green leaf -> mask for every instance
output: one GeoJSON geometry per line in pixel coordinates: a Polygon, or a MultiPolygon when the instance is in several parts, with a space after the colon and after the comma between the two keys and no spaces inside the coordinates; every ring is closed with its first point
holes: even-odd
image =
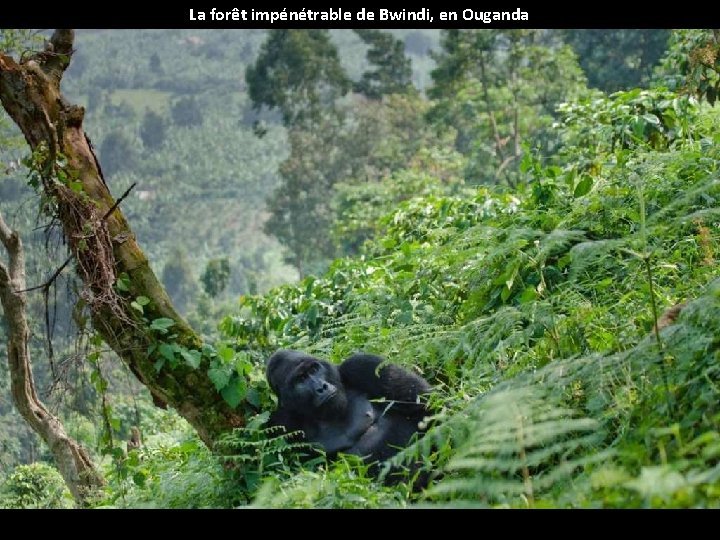
{"type": "Polygon", "coordinates": [[[531,286],[526,288],[520,296],[518,301],[522,304],[525,304],[534,301],[538,298],[538,294],[535,288],[531,286]]]}
{"type": "Polygon", "coordinates": [[[150,304],[150,299],[144,296],[140,296],[136,298],[136,302],[140,305],[144,307],[150,304]]]}
{"type": "Polygon", "coordinates": [[[390,238],[385,238],[381,240],[383,246],[386,250],[390,250],[396,247],[397,243],[396,239],[390,238]]]}
{"type": "Polygon", "coordinates": [[[594,181],[592,177],[588,175],[584,175],[580,181],[576,186],[574,192],[574,197],[577,198],[582,197],[588,194],[591,190],[594,184],[594,181]]]}
{"type": "Polygon", "coordinates": [[[231,373],[227,368],[219,368],[215,367],[208,370],[208,376],[214,385],[217,391],[220,391],[226,387],[230,381],[231,373]]]}
{"type": "Polygon", "coordinates": [[[247,392],[247,386],[245,380],[235,377],[221,392],[223,399],[234,409],[242,402],[247,392]]]}
{"type": "Polygon", "coordinates": [[[512,293],[512,289],[507,287],[504,287],[501,292],[501,298],[504,303],[507,302],[510,297],[512,293]]]}
{"type": "Polygon", "coordinates": [[[546,175],[550,178],[554,179],[559,177],[562,173],[562,169],[560,167],[556,166],[550,166],[545,169],[545,171],[546,175]]]}
{"type": "Polygon", "coordinates": [[[189,350],[184,348],[180,348],[180,353],[183,358],[187,363],[190,366],[194,369],[199,369],[202,359],[201,351],[193,350],[189,350]]]}
{"type": "Polygon", "coordinates": [[[175,354],[177,350],[177,345],[173,344],[162,343],[158,348],[159,351],[162,357],[174,363],[175,358],[175,354]]]}
{"type": "Polygon", "coordinates": [[[234,357],[235,353],[234,349],[226,345],[222,345],[217,348],[217,353],[220,358],[226,362],[231,362],[234,357]]]}
{"type": "MultiPolygon", "coordinates": [[[[261,402],[260,394],[256,388],[250,388],[247,393],[246,399],[252,406],[256,408],[260,408],[261,402]]],[[[268,416],[267,418],[269,418],[269,414],[268,416]]]]}
{"type": "Polygon", "coordinates": [[[164,334],[168,332],[169,328],[170,328],[176,324],[174,320],[167,318],[160,318],[152,321],[150,328],[151,330],[158,331],[164,334]]]}
{"type": "Polygon", "coordinates": [[[521,161],[520,166],[520,170],[523,174],[529,171],[533,164],[532,154],[529,152],[525,152],[521,161]]]}
{"type": "Polygon", "coordinates": [[[307,319],[309,326],[314,327],[317,323],[319,312],[317,304],[313,304],[310,308],[307,313],[307,319]]]}
{"type": "MultiPolygon", "coordinates": [[[[266,411],[255,416],[248,421],[248,429],[259,429],[268,421],[270,417],[270,411],[266,411]]],[[[248,401],[250,401],[250,393],[252,392],[252,388],[248,393],[248,401]]]]}
{"type": "Polygon", "coordinates": [[[116,282],[116,286],[119,291],[124,292],[129,292],[129,286],[130,280],[128,274],[123,273],[118,276],[116,282]]]}
{"type": "Polygon", "coordinates": [[[253,369],[253,365],[248,356],[247,353],[240,353],[235,363],[235,369],[238,374],[242,376],[246,376],[250,374],[253,369]]]}
{"type": "Polygon", "coordinates": [[[177,450],[182,453],[188,455],[197,453],[198,449],[198,446],[196,442],[192,440],[190,440],[180,444],[177,448],[177,450]]]}
{"type": "Polygon", "coordinates": [[[141,487],[141,488],[145,486],[148,475],[145,471],[137,471],[133,476],[133,481],[137,486],[141,487]]]}
{"type": "Polygon", "coordinates": [[[573,168],[569,170],[563,175],[563,179],[566,185],[570,188],[574,185],[575,180],[577,173],[575,169],[576,168],[573,168]]]}
{"type": "Polygon", "coordinates": [[[143,315],[144,311],[143,307],[139,304],[136,302],[134,301],[130,303],[131,307],[143,315]]]}
{"type": "Polygon", "coordinates": [[[307,283],[305,292],[305,296],[309,298],[310,297],[312,296],[313,288],[315,283],[315,279],[311,276],[310,276],[306,279],[307,283]]]}

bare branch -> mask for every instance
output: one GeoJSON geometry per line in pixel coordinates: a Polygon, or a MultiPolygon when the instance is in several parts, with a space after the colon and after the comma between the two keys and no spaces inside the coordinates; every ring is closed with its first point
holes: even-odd
{"type": "Polygon", "coordinates": [[[10,276],[6,266],[1,262],[0,263],[0,290],[4,287],[8,286],[10,280],[10,276]]]}
{"type": "Polygon", "coordinates": [[[52,79],[55,84],[59,85],[62,75],[69,65],[73,51],[74,31],[71,29],[56,29],[51,38],[45,51],[38,53],[35,57],[39,62],[42,69],[48,77],[52,79]]]}
{"type": "Polygon", "coordinates": [[[501,138],[494,112],[491,105],[491,100],[488,89],[489,85],[486,69],[484,53],[481,50],[479,57],[479,63],[481,75],[481,83],[486,109],[491,125],[492,131],[495,141],[495,147],[498,156],[501,160],[505,158],[503,148],[504,144],[501,138]]]}
{"type": "Polygon", "coordinates": [[[109,210],[104,215],[101,220],[102,222],[106,221],[119,206],[129,195],[134,188],[136,187],[137,183],[133,183],[123,194],[121,197],[119,197],[109,210]]]}
{"type": "Polygon", "coordinates": [[[24,276],[24,255],[20,239],[17,233],[10,228],[3,219],[2,214],[0,214],[0,240],[8,253],[9,259],[9,266],[6,270],[9,276],[8,281],[17,280],[21,272],[24,276]]]}
{"type": "Polygon", "coordinates": [[[66,260],[52,275],[46,282],[40,285],[25,289],[20,291],[16,291],[17,294],[21,294],[25,293],[32,292],[39,290],[47,291],[57,279],[65,268],[66,268],[73,259],[75,255],[70,255],[66,260]]]}
{"type": "Polygon", "coordinates": [[[517,156],[508,156],[501,164],[498,169],[496,173],[496,178],[499,180],[504,171],[511,163],[517,159],[517,156]]]}
{"type": "Polygon", "coordinates": [[[73,496],[79,505],[86,507],[105,482],[95,467],[86,450],[68,435],[60,419],[51,413],[38,397],[32,371],[29,342],[30,333],[27,321],[25,298],[24,294],[16,292],[13,288],[23,288],[25,284],[25,274],[23,248],[18,234],[10,229],[0,214],[0,238],[11,261],[11,272],[0,262],[0,299],[8,329],[7,350],[7,357],[13,401],[18,411],[29,425],[45,442],[53,455],[57,466],[73,496]]]}
{"type": "MultiPolygon", "coordinates": [[[[0,215],[0,241],[8,252],[10,252],[10,241],[12,234],[12,232],[5,222],[1,212],[0,215]]],[[[9,286],[11,278],[8,268],[0,261],[0,289],[9,286]]]]}
{"type": "Polygon", "coordinates": [[[7,249],[12,237],[12,231],[9,227],[5,222],[1,213],[0,214],[0,240],[7,249]]]}

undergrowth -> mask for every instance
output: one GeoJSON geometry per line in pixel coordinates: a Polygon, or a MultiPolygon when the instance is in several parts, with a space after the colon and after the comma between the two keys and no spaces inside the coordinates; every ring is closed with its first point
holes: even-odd
{"type": "Polygon", "coordinates": [[[222,321],[223,348],[242,356],[258,416],[226,438],[211,454],[185,426],[169,441],[157,438],[109,470],[110,483],[103,507],[304,507],[329,508],[410,507],[720,507],[720,369],[718,365],[720,326],[720,282],[715,281],[719,242],[720,158],[717,114],[664,90],[634,91],[588,99],[563,108],[557,127],[565,145],[550,159],[527,152],[522,167],[525,183],[511,192],[498,187],[465,188],[452,195],[431,194],[408,199],[382,221],[383,234],[366,242],[359,257],[336,260],[327,273],[257,296],[242,296],[239,311],[222,321]],[[420,373],[434,385],[426,433],[385,464],[428,476],[427,488],[413,491],[410,481],[389,487],[367,475],[367,468],[351,455],[330,464],[322,456],[306,461],[307,448],[292,437],[264,427],[273,398],[264,379],[263,360],[278,348],[297,348],[338,363],[355,351],[373,352],[420,373]]]}
{"type": "Polygon", "coordinates": [[[307,278],[299,285],[279,288],[262,297],[243,297],[240,312],[222,322],[223,333],[237,347],[269,355],[276,347],[300,348],[338,362],[357,349],[372,352],[420,372],[434,384],[432,426],[423,438],[394,458],[395,464],[421,459],[435,478],[422,494],[405,493],[370,484],[346,463],[306,471],[288,481],[271,473],[257,500],[259,505],[300,506],[407,505],[542,507],[720,506],[720,407],[718,357],[720,286],[715,282],[720,188],[717,116],[699,111],[692,100],[661,91],[631,91],[566,107],[560,125],[566,146],[551,160],[542,162],[529,154],[523,166],[527,183],[514,193],[481,186],[470,195],[428,196],[408,200],[384,220],[384,236],[366,243],[361,258],[337,260],[325,276],[307,278]],[[678,320],[658,321],[666,310],[677,305],[678,320]]]}

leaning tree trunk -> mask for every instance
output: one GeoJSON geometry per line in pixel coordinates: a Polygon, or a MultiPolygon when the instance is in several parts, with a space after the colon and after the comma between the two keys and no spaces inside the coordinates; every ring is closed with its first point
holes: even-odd
{"type": "Polygon", "coordinates": [[[8,330],[7,350],[13,400],[19,412],[34,431],[39,434],[48,446],[55,460],[58,469],[79,506],[88,506],[104,484],[104,480],[95,468],[86,450],[67,434],[61,421],[49,411],[38,398],[35,388],[31,367],[29,348],[29,330],[26,317],[26,300],[24,291],[26,287],[24,256],[21,240],[16,232],[11,231],[0,214],[0,240],[8,254],[10,264],[6,266],[0,261],[0,303],[3,307],[8,330]]]}
{"type": "Polygon", "coordinates": [[[0,99],[5,109],[20,128],[34,153],[41,177],[41,188],[54,205],[85,288],[83,296],[90,309],[93,327],[150,391],[155,400],[169,404],[191,423],[205,443],[212,447],[219,434],[244,424],[243,415],[230,407],[222,398],[207,375],[210,359],[201,354],[202,340],[178,314],[148,263],[118,205],[109,192],[93,149],[82,128],[84,109],[68,103],[60,93],[60,81],[73,53],[74,31],[56,29],[45,51],[18,62],[0,51],[0,99]],[[194,362],[185,362],[179,353],[177,362],[167,362],[169,347],[162,347],[164,336],[150,328],[152,320],[169,319],[174,320],[172,344],[175,350],[195,351],[195,358],[201,357],[199,368],[194,362]],[[139,296],[150,300],[142,318],[130,305],[139,296]],[[121,276],[123,287],[116,286],[121,276]]]}

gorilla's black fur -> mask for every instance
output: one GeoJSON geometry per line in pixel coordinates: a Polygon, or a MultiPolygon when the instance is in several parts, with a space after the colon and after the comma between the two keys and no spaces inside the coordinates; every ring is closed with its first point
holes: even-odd
{"type": "Polygon", "coordinates": [[[282,425],[289,431],[302,431],[307,441],[319,444],[331,459],[339,452],[361,456],[366,463],[382,461],[390,457],[407,444],[428,411],[420,396],[430,391],[430,386],[423,378],[397,366],[384,364],[381,357],[368,354],[355,354],[338,366],[297,351],[281,350],[272,355],[267,363],[267,378],[272,389],[278,396],[279,406],[270,419],[271,425],[282,425]]]}

